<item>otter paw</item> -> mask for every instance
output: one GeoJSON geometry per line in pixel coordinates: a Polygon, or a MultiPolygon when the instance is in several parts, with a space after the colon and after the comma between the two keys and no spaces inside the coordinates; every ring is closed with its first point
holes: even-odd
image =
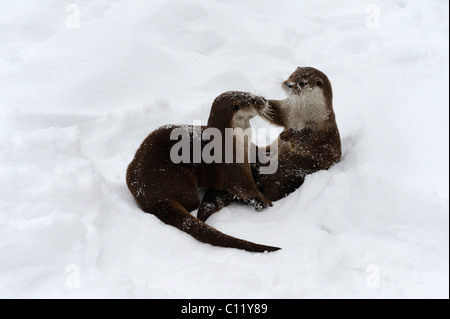
{"type": "Polygon", "coordinates": [[[279,136],[281,140],[288,142],[290,142],[296,139],[298,134],[298,132],[291,128],[284,130],[279,136]]]}
{"type": "Polygon", "coordinates": [[[255,208],[255,210],[260,211],[264,209],[265,208],[270,207],[272,206],[272,202],[266,199],[260,198],[250,198],[252,199],[245,200],[244,203],[255,208]]]}

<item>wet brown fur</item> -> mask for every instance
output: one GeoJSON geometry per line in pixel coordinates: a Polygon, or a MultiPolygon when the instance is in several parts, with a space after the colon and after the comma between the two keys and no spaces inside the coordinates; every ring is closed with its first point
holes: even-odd
{"type": "MultiPolygon", "coordinates": [[[[276,201],[285,197],[300,187],[303,183],[306,175],[321,170],[325,170],[341,160],[341,143],[332,103],[333,94],[330,81],[326,75],[317,69],[306,67],[300,67],[282,84],[289,96],[284,100],[268,100],[273,113],[273,122],[285,128],[278,138],[278,169],[276,173],[268,175],[259,174],[259,164],[254,165],[253,174],[258,188],[270,201],[276,201]]],[[[199,216],[204,220],[233,201],[233,198],[222,192],[211,190],[206,193],[203,203],[199,209],[199,216]]]]}
{"type": "MultiPolygon", "coordinates": [[[[241,164],[235,163],[202,163],[184,163],[174,164],[170,157],[171,148],[179,141],[170,139],[171,130],[182,127],[171,125],[160,128],[153,132],[144,140],[128,168],[126,178],[128,187],[143,211],[153,214],[165,223],[173,226],[189,234],[198,240],[216,246],[237,248],[255,252],[274,251],[280,248],[257,244],[226,235],[193,216],[189,213],[198,208],[200,203],[197,191],[199,187],[206,187],[226,192],[244,200],[250,200],[258,207],[271,206],[271,202],[258,191],[254,182],[248,160],[241,164]]],[[[236,116],[250,115],[250,108],[260,109],[267,106],[267,100],[242,92],[227,92],[217,97],[212,106],[208,126],[201,127],[198,133],[202,133],[207,127],[214,127],[219,129],[225,138],[225,128],[232,128],[236,116]]],[[[195,134],[193,126],[182,126],[189,132],[192,146],[192,139],[195,134]]],[[[222,142],[222,148],[226,144],[222,142]]]]}
{"type": "Polygon", "coordinates": [[[304,97],[304,101],[300,100],[268,100],[275,113],[275,118],[277,123],[285,128],[278,140],[279,152],[278,156],[279,166],[276,174],[266,175],[258,175],[257,182],[258,189],[270,200],[275,201],[285,197],[297,189],[303,184],[305,175],[321,170],[326,170],[341,160],[341,143],[332,103],[333,96],[331,84],[327,76],[319,70],[308,67],[299,67],[282,85],[296,97],[308,94],[308,90],[319,89],[323,95],[323,106],[317,105],[310,106],[323,108],[324,113],[319,111],[319,115],[301,115],[302,112],[307,113],[307,111],[291,112],[292,108],[305,108],[305,105],[297,105],[303,103],[308,104],[308,96],[304,97]],[[294,84],[292,88],[286,86],[294,84]],[[291,119],[293,114],[297,117],[291,119]],[[298,104],[292,102],[299,101],[298,104]]]}

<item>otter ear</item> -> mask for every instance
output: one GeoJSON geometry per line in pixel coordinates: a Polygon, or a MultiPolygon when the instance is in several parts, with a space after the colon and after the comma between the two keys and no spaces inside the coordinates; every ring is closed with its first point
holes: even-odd
{"type": "Polygon", "coordinates": [[[234,111],[238,111],[239,109],[239,105],[237,104],[233,104],[232,108],[233,108],[234,111]]]}
{"type": "Polygon", "coordinates": [[[316,85],[319,87],[323,87],[323,81],[319,79],[320,80],[316,80],[316,85]]]}

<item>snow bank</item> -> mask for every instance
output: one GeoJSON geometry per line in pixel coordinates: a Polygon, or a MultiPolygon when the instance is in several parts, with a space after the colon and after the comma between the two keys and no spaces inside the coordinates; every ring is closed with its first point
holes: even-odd
{"type": "Polygon", "coordinates": [[[69,9],[64,1],[35,1],[31,4],[5,0],[0,3],[0,278],[0,297],[183,297],[294,298],[305,297],[449,297],[448,107],[449,103],[448,1],[348,1],[338,3],[290,1],[132,1],[76,1],[69,9]],[[343,161],[329,170],[310,175],[300,190],[260,213],[236,204],[211,217],[209,223],[228,234],[284,248],[280,252],[260,255],[208,246],[140,211],[125,185],[125,171],[142,139],[154,129],[166,123],[192,123],[193,119],[206,122],[212,100],[226,90],[243,90],[273,98],[284,98],[279,83],[299,65],[315,66],[330,76],[334,89],[334,104],[343,143],[343,161]],[[74,27],[76,8],[79,12],[79,29],[74,27]]]}

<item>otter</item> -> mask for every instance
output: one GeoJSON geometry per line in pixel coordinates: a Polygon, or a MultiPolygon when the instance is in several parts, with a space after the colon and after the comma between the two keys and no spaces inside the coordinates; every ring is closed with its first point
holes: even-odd
{"type": "MultiPolygon", "coordinates": [[[[212,104],[207,126],[199,127],[198,131],[192,126],[181,126],[171,125],[162,127],[153,132],[143,141],[134,158],[128,167],[126,178],[128,187],[141,209],[145,212],[153,214],[166,224],[173,226],[187,233],[198,240],[216,246],[236,248],[254,252],[276,251],[281,248],[253,243],[224,234],[189,213],[199,207],[198,187],[206,187],[224,191],[252,204],[258,209],[273,205],[270,201],[258,191],[251,173],[250,163],[247,157],[240,163],[221,161],[208,163],[203,160],[174,163],[171,156],[172,150],[177,141],[171,138],[172,132],[177,129],[185,132],[189,135],[190,147],[196,143],[195,139],[204,147],[205,143],[204,133],[209,128],[215,128],[219,130],[223,142],[230,133],[227,129],[239,127],[243,129],[251,128],[249,120],[255,116],[260,115],[271,121],[267,111],[269,105],[266,99],[248,93],[232,91],[219,95],[212,104]]],[[[237,136],[232,136],[234,146],[239,142],[237,136]]],[[[247,154],[248,143],[244,143],[244,154],[247,154]]],[[[222,155],[226,151],[222,143],[222,155]]],[[[233,155],[233,161],[237,158],[233,155]]]]}
{"type": "MultiPolygon", "coordinates": [[[[253,174],[258,190],[273,202],[282,199],[300,187],[303,183],[306,175],[322,170],[326,170],[341,160],[341,143],[332,103],[333,97],[331,83],[324,73],[312,67],[298,67],[290,77],[281,84],[287,95],[285,100],[269,100],[270,108],[273,113],[272,122],[285,128],[278,138],[278,149],[276,155],[278,159],[278,170],[273,174],[267,175],[259,174],[260,164],[256,163],[252,168],[253,174]]],[[[214,213],[234,201],[230,195],[222,191],[212,189],[207,191],[202,204],[199,209],[198,216],[204,221],[214,213]]]]}

